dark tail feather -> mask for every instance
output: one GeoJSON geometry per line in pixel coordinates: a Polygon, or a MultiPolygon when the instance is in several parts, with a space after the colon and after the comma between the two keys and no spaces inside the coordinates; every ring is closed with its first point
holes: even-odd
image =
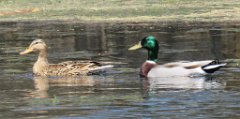
{"type": "Polygon", "coordinates": [[[217,60],[214,60],[214,61],[204,66],[202,66],[202,69],[207,73],[212,73],[218,70],[222,67],[226,65],[226,63],[221,63],[217,60]]]}

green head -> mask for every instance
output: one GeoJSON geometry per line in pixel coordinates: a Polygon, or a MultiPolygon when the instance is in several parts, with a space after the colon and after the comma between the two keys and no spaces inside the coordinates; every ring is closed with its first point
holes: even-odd
{"type": "Polygon", "coordinates": [[[128,49],[131,50],[135,50],[141,48],[147,49],[148,51],[148,60],[155,61],[157,61],[158,57],[158,53],[159,47],[158,42],[154,36],[147,36],[149,37],[145,37],[140,41],[139,42],[139,43],[135,45],[128,49]]]}

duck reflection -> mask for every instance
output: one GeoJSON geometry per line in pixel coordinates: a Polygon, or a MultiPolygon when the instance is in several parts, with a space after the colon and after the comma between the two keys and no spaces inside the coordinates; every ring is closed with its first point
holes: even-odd
{"type": "Polygon", "coordinates": [[[53,86],[93,86],[97,83],[93,80],[93,77],[91,76],[84,76],[80,77],[56,77],[52,78],[44,77],[34,77],[35,92],[34,90],[32,93],[32,97],[39,98],[47,98],[49,97],[48,92],[50,87],[53,86]]]}
{"type": "Polygon", "coordinates": [[[157,78],[148,78],[148,80],[145,80],[144,83],[144,87],[151,91],[151,90],[164,89],[221,89],[225,88],[226,84],[227,83],[223,80],[214,79],[217,77],[204,76],[200,76],[202,77],[175,77],[157,78]]]}
{"type": "Polygon", "coordinates": [[[38,98],[47,98],[48,96],[49,84],[49,80],[46,78],[38,77],[34,77],[34,85],[36,90],[32,92],[32,96],[38,98]]]}

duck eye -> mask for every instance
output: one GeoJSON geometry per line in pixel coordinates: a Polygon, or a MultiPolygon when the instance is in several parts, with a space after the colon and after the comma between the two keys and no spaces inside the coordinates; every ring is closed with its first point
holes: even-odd
{"type": "Polygon", "coordinates": [[[37,44],[41,42],[36,42],[33,44],[37,44]]]}

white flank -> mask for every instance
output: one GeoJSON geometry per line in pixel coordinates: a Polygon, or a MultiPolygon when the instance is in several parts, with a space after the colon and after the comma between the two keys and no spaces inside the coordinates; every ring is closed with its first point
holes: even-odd
{"type": "Polygon", "coordinates": [[[111,65],[106,65],[104,66],[98,67],[91,70],[91,71],[98,70],[104,70],[109,68],[113,68],[115,66],[111,65]]]}
{"type": "Polygon", "coordinates": [[[224,64],[220,64],[212,65],[205,67],[204,68],[204,69],[209,70],[209,69],[213,69],[227,65],[226,64],[225,62],[224,64]]]}

